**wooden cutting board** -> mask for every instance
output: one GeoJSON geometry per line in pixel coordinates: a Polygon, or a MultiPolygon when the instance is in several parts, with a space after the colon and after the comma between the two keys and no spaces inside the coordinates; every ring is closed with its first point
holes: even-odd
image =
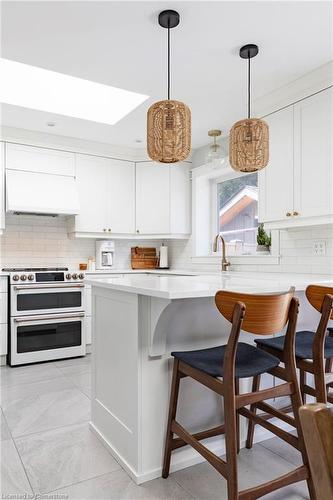
{"type": "Polygon", "coordinates": [[[155,269],[158,264],[158,258],[156,254],[156,247],[131,247],[131,265],[132,269],[155,269]]]}

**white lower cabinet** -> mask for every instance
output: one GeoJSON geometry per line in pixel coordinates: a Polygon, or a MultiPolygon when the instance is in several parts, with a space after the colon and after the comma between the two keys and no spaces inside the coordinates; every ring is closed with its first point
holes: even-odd
{"type": "Polygon", "coordinates": [[[267,227],[278,228],[317,224],[325,224],[333,222],[333,175],[332,171],[333,155],[332,139],[333,135],[333,89],[329,88],[318,93],[282,110],[273,113],[264,119],[269,123],[270,158],[267,167],[259,172],[259,222],[264,222],[267,227]]]}
{"type": "MultiPolygon", "coordinates": [[[[85,318],[86,332],[85,330],[86,345],[92,345],[92,300],[91,285],[85,284],[85,318]]],[[[112,274],[104,273],[102,274],[97,272],[95,276],[91,274],[88,276],[93,278],[100,277],[120,277],[124,274],[120,274],[110,273],[112,274]]]]}
{"type": "Polygon", "coordinates": [[[0,277],[0,356],[6,355],[8,351],[7,340],[7,334],[8,330],[7,329],[8,307],[7,282],[7,277],[0,277]]]}

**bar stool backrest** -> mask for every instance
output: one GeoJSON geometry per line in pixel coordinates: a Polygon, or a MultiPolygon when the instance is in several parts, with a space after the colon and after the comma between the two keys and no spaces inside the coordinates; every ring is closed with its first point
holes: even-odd
{"type": "MultiPolygon", "coordinates": [[[[309,285],[306,290],[306,296],[310,304],[319,312],[323,312],[323,307],[325,296],[329,295],[333,296],[333,287],[324,286],[318,285],[309,285]]],[[[333,311],[331,311],[330,319],[333,319],[333,311]]]]}
{"type": "Polygon", "coordinates": [[[243,307],[244,311],[242,320],[241,329],[247,332],[260,335],[269,335],[282,331],[288,321],[290,308],[294,293],[294,288],[291,289],[285,293],[261,295],[237,293],[222,290],[216,293],[215,300],[216,305],[221,314],[230,322],[233,323],[234,317],[236,310],[236,304],[243,307]]]}

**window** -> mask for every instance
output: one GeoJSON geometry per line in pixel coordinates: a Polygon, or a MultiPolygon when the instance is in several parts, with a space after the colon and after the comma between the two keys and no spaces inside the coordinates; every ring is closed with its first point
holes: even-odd
{"type": "Polygon", "coordinates": [[[216,225],[217,233],[221,234],[225,240],[228,255],[252,255],[256,253],[256,240],[258,224],[258,177],[257,173],[253,173],[226,180],[216,182],[216,191],[217,199],[216,206],[217,210],[216,219],[216,225]]]}

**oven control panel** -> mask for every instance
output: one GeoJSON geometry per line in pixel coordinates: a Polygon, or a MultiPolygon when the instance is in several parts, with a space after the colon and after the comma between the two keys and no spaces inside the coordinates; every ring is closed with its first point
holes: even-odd
{"type": "Polygon", "coordinates": [[[50,272],[46,271],[40,272],[26,272],[22,273],[16,272],[10,274],[10,282],[13,283],[31,284],[32,283],[50,283],[73,282],[82,282],[85,277],[84,273],[80,272],[64,272],[54,271],[50,272]]]}

